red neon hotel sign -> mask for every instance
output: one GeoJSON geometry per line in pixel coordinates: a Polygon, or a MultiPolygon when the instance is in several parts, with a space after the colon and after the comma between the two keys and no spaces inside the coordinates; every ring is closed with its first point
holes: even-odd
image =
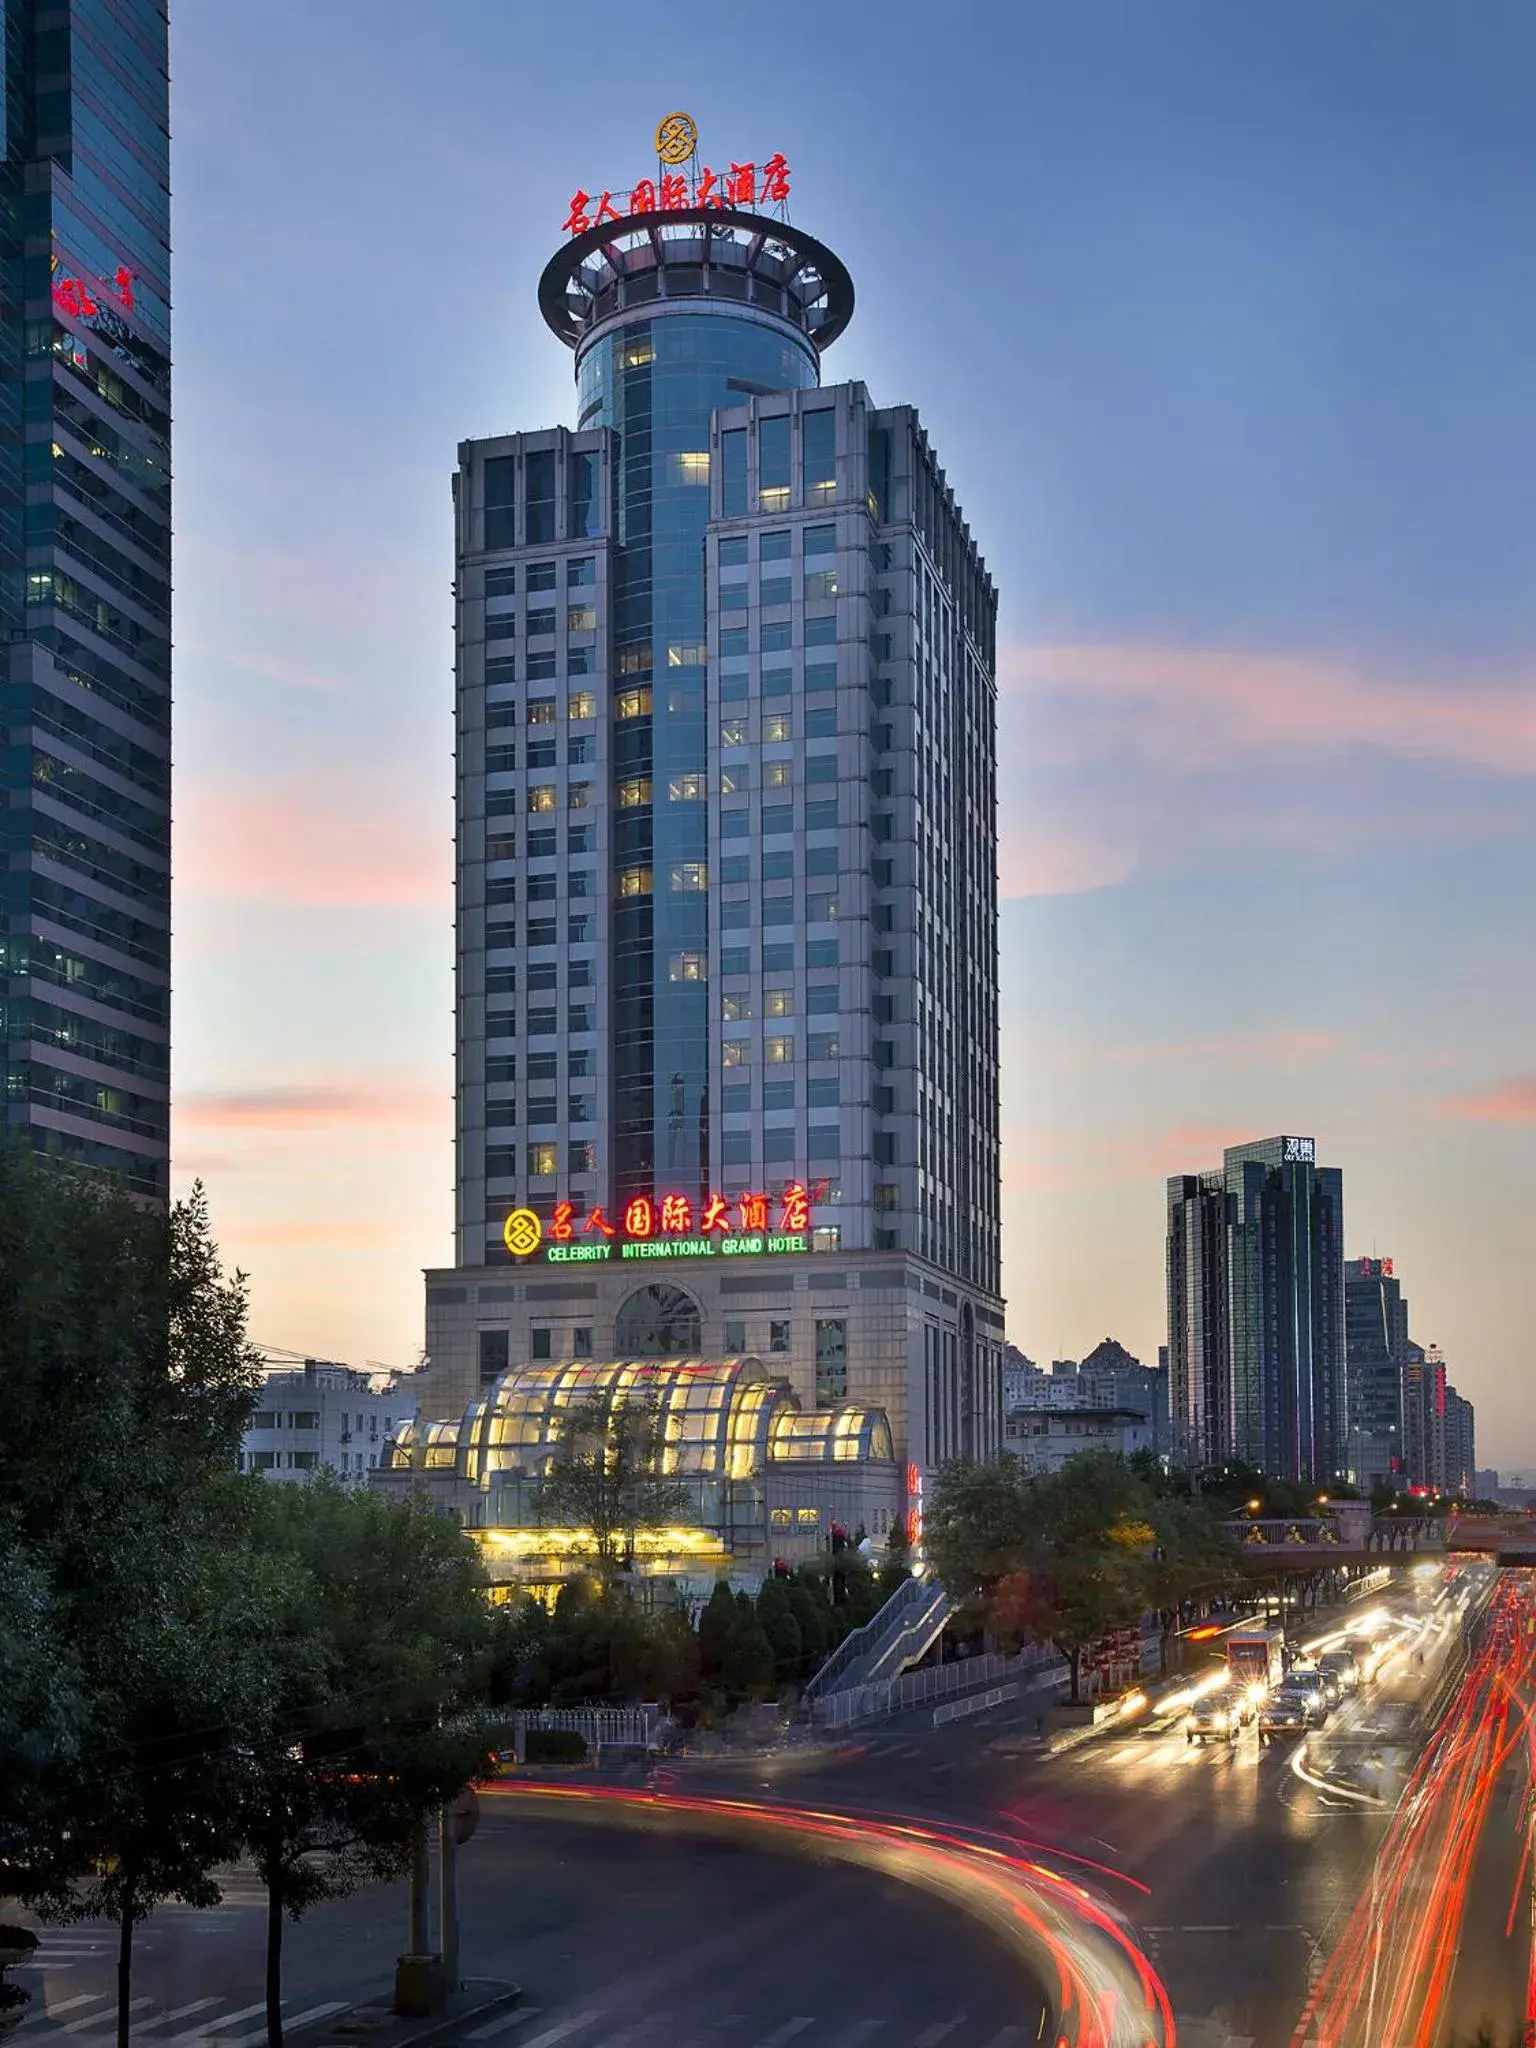
{"type": "Polygon", "coordinates": [[[600,224],[646,214],[661,214],[708,207],[742,209],[788,203],[791,169],[782,153],[773,154],[759,166],[755,161],[731,162],[728,169],[718,171],[697,162],[697,128],[691,117],[680,112],[666,115],[655,132],[659,176],[642,178],[626,191],[605,189],[595,196],[580,188],[574,193],[562,232],[577,236],[600,224]]]}
{"type": "Polygon", "coordinates": [[[749,1192],[732,1199],[713,1191],[697,1201],[683,1192],[635,1196],[612,1220],[598,1204],[579,1217],[571,1201],[556,1202],[547,1220],[536,1210],[524,1206],[510,1211],[503,1229],[504,1242],[515,1260],[541,1255],[550,1262],[605,1262],[613,1259],[678,1258],[809,1251],[813,1195],[805,1184],[796,1180],[775,1197],[765,1192],[749,1192]]]}

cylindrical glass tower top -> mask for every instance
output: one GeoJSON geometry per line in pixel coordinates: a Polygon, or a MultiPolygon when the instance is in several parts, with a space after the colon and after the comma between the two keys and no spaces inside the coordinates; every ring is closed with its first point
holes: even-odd
{"type": "Polygon", "coordinates": [[[708,732],[709,644],[705,540],[710,514],[711,415],[757,396],[817,385],[821,352],[852,316],[852,286],[836,257],[783,223],[724,208],[635,217],[579,235],[547,266],[539,293],[545,319],[576,352],[580,429],[611,428],[619,438],[612,600],[611,687],[630,701],[612,727],[612,945],[610,991],[613,1198],[706,1184],[710,1155],[709,976],[708,732]]]}

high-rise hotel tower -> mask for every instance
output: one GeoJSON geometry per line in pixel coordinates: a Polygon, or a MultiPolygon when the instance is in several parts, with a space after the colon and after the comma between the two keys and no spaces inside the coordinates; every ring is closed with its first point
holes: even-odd
{"type": "Polygon", "coordinates": [[[7,0],[0,37],[4,159],[0,246],[0,623],[4,629],[3,903],[5,1124],[41,1151],[118,1175],[132,1192],[155,1201],[167,1192],[168,1096],[171,589],[167,0],[7,0]]]}
{"type": "Polygon", "coordinates": [[[783,217],[789,172],[781,157],[716,173],[686,155],[692,125],[675,116],[658,134],[658,172],[626,194],[579,195],[539,289],[544,320],[575,356],[576,424],[463,443],[457,476],[457,1266],[426,1276],[432,1411],[457,1416],[478,1387],[524,1359],[761,1355],[814,1407],[859,1401],[884,1408],[915,1479],[947,1456],[996,1448],[1001,1407],[994,588],[915,411],[877,407],[861,384],[822,385],[822,355],[850,321],[853,285],[838,258],[783,217]]]}

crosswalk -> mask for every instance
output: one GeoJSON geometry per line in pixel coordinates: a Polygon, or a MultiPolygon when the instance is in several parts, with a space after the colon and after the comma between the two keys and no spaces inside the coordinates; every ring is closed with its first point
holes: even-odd
{"type": "Polygon", "coordinates": [[[652,2012],[639,2019],[595,2008],[562,2015],[549,2014],[536,2007],[520,2007],[465,2033],[463,2041],[477,2048],[1036,2048],[1039,2033],[1035,2024],[982,2022],[977,2030],[972,2015],[962,2012],[920,2023],[910,2015],[876,2014],[863,2016],[799,2014],[771,2023],[737,2014],[703,2021],[675,2012],[652,2012]]]}
{"type": "MultiPolygon", "coordinates": [[[[226,1997],[206,1996],[164,2010],[151,1998],[141,1996],[130,2003],[130,2041],[146,2048],[256,2048],[267,2039],[264,2000],[237,2007],[226,1997]]],[[[17,1981],[34,1990],[34,2003],[25,2016],[26,2040],[40,2042],[51,2039],[55,2048],[111,2048],[116,2038],[116,2004],[114,1994],[104,1991],[56,1996],[51,1987],[42,1992],[27,1984],[25,1972],[17,1972],[17,1981]]],[[[283,2004],[285,2033],[315,2025],[347,2009],[343,2001],[328,2001],[302,2008],[286,1999],[283,2004]]]]}

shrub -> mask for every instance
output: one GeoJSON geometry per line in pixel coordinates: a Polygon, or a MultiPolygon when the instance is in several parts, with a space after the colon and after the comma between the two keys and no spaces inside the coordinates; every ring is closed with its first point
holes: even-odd
{"type": "Polygon", "coordinates": [[[546,1763],[550,1764],[577,1763],[585,1760],[587,1749],[585,1739],[577,1730],[530,1728],[526,1733],[525,1760],[529,1763],[546,1763]]]}

